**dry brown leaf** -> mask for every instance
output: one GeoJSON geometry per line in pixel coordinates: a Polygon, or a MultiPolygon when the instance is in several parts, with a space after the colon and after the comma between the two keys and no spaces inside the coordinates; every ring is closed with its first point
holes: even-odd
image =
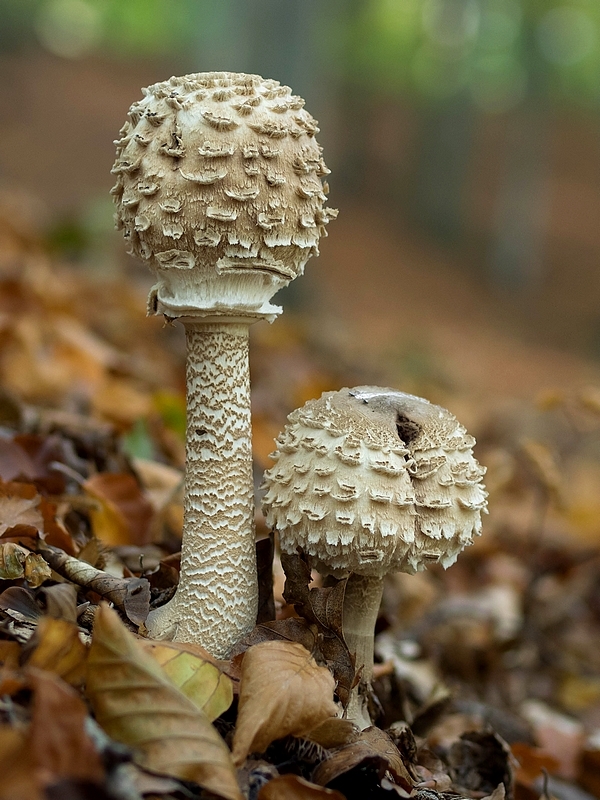
{"type": "Polygon", "coordinates": [[[326,720],[310,732],[306,737],[326,749],[338,748],[352,743],[358,740],[360,736],[360,729],[349,720],[336,717],[326,720]]]}
{"type": "Polygon", "coordinates": [[[0,481],[0,536],[24,535],[35,536],[44,529],[44,522],[40,507],[40,496],[33,485],[13,482],[5,483],[0,481]],[[17,534],[13,533],[16,528],[17,534]]]}
{"type": "Polygon", "coordinates": [[[0,542],[0,580],[13,580],[24,578],[34,589],[52,576],[50,568],[41,555],[36,554],[13,542],[0,542]]]}
{"type": "Polygon", "coordinates": [[[91,650],[88,659],[86,693],[92,705],[97,721],[113,739],[133,747],[137,764],[152,771],[195,782],[226,800],[242,800],[229,751],[220,736],[203,713],[181,692],[174,686],[157,663],[137,642],[127,630],[114,611],[103,605],[96,614],[91,650]]]}
{"type": "Polygon", "coordinates": [[[33,651],[26,662],[28,666],[35,667],[54,673],[72,686],[81,686],[85,678],[85,668],[88,650],[79,637],[78,625],[66,620],[49,617],[43,617],[39,622],[32,638],[27,644],[36,647],[33,651]]]}
{"type": "Polygon", "coordinates": [[[93,411],[99,416],[109,420],[121,426],[129,426],[139,419],[148,416],[152,409],[152,403],[151,396],[143,391],[131,380],[120,378],[106,377],[95,393],[92,400],[93,411]]]}
{"type": "Polygon", "coordinates": [[[24,731],[16,729],[8,725],[1,725],[0,730],[0,773],[2,777],[0,784],[0,800],[42,800],[42,789],[38,784],[26,750],[26,736],[24,731]]]}
{"type": "Polygon", "coordinates": [[[211,722],[227,710],[233,701],[233,685],[231,679],[210,659],[178,646],[178,643],[162,642],[142,642],[144,648],[160,665],[167,676],[196,706],[202,710],[211,722]]]}
{"type": "Polygon", "coordinates": [[[361,764],[369,763],[377,770],[381,780],[387,770],[392,773],[397,783],[409,792],[413,786],[413,781],[398,749],[389,736],[383,731],[376,727],[372,727],[362,731],[358,740],[334,752],[332,756],[320,764],[315,771],[313,777],[316,783],[323,785],[327,784],[361,764]]]}
{"type": "Polygon", "coordinates": [[[0,666],[1,666],[8,670],[18,670],[20,666],[19,661],[21,650],[20,646],[16,641],[0,640],[0,666]]]}
{"type": "Polygon", "coordinates": [[[547,753],[543,749],[521,742],[516,742],[511,745],[511,751],[516,760],[518,765],[515,771],[515,780],[520,783],[531,788],[535,788],[535,781],[542,777],[544,769],[551,774],[555,773],[559,767],[559,763],[554,757],[547,753]]]}
{"type": "Polygon", "coordinates": [[[332,698],[336,683],[327,668],[318,666],[306,648],[296,642],[266,641],[247,649],[242,665],[238,719],[233,742],[233,762],[240,766],[250,752],[263,752],[273,740],[289,735],[304,736],[327,719],[336,715],[337,708],[332,698]]]}
{"type": "Polygon", "coordinates": [[[92,781],[101,781],[104,776],[104,769],[100,757],[85,730],[85,722],[88,712],[83,702],[75,692],[61,680],[45,671],[28,668],[27,673],[29,682],[34,691],[33,710],[28,737],[28,749],[42,775],[45,782],[51,783],[60,778],[75,778],[92,781]]]}
{"type": "Polygon", "coordinates": [[[99,784],[104,778],[104,769],[99,756],[85,730],[87,711],[84,704],[74,691],[60,680],[46,672],[29,668],[26,674],[27,684],[33,691],[32,714],[31,721],[26,731],[7,726],[0,727],[0,800],[39,800],[46,797],[44,789],[62,780],[70,779],[99,784]]]}
{"type": "Polygon", "coordinates": [[[100,473],[93,476],[85,482],[84,488],[88,495],[97,500],[98,506],[90,511],[90,515],[95,535],[106,544],[115,545],[135,544],[140,545],[147,544],[150,539],[150,524],[153,513],[152,506],[145,496],[136,480],[132,475],[124,473],[100,473]]]}
{"type": "Polygon", "coordinates": [[[298,776],[291,774],[276,777],[268,782],[260,791],[258,796],[258,800],[327,800],[344,800],[344,795],[337,791],[325,788],[309,782],[298,776]]]}

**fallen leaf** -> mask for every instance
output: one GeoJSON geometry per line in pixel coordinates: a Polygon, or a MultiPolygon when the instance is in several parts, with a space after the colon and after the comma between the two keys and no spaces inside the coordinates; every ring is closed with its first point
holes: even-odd
{"type": "Polygon", "coordinates": [[[242,652],[255,645],[265,641],[285,641],[296,642],[304,646],[312,654],[317,646],[318,638],[318,630],[317,626],[297,617],[291,617],[286,619],[269,621],[256,626],[234,650],[234,655],[242,652]]]}
{"type": "Polygon", "coordinates": [[[24,578],[34,589],[51,577],[51,569],[41,555],[36,554],[13,542],[0,542],[0,580],[13,580],[24,578]]]}
{"type": "Polygon", "coordinates": [[[263,786],[258,795],[258,800],[327,800],[344,800],[344,795],[337,791],[324,788],[315,784],[311,783],[296,775],[290,774],[275,777],[263,786]]]}
{"type": "Polygon", "coordinates": [[[326,720],[308,734],[306,738],[317,743],[322,747],[326,749],[338,748],[352,743],[358,740],[361,733],[357,726],[349,720],[335,717],[326,720]]]}
{"type": "Polygon", "coordinates": [[[556,759],[551,756],[542,749],[521,742],[511,743],[511,751],[518,764],[515,773],[515,780],[533,789],[535,783],[543,774],[544,769],[550,774],[555,773],[559,765],[556,759]]]}
{"type": "Polygon", "coordinates": [[[1,725],[0,730],[0,773],[2,777],[0,784],[0,800],[42,800],[42,789],[38,784],[26,750],[26,739],[25,732],[14,728],[8,725],[1,725]]]}
{"type": "Polygon", "coordinates": [[[150,541],[150,524],[153,513],[152,505],[146,498],[133,475],[125,473],[99,473],[87,480],[84,485],[85,492],[99,504],[89,512],[95,535],[106,544],[115,545],[133,544],[142,545],[150,541]]]}
{"type": "Polygon", "coordinates": [[[50,617],[67,620],[73,623],[77,623],[77,592],[75,586],[70,583],[62,583],[42,588],[37,594],[37,597],[41,599],[45,605],[45,614],[50,617]]]}
{"type": "Polygon", "coordinates": [[[21,651],[21,647],[17,642],[5,640],[0,640],[0,665],[9,670],[18,670],[20,666],[19,662],[21,651]]]}
{"type": "Polygon", "coordinates": [[[94,412],[99,416],[107,419],[121,426],[130,426],[139,419],[147,416],[152,409],[152,401],[151,397],[139,389],[137,385],[130,380],[119,378],[109,378],[105,379],[94,394],[92,404],[94,412]]]}
{"type": "Polygon", "coordinates": [[[27,620],[31,622],[36,622],[43,613],[36,601],[33,592],[23,587],[11,586],[6,589],[0,596],[0,609],[10,612],[14,612],[27,620]]]}
{"type": "Polygon", "coordinates": [[[273,740],[289,735],[304,736],[328,718],[337,715],[337,708],[332,698],[336,683],[328,669],[318,666],[306,648],[294,642],[268,641],[253,646],[247,650],[242,663],[238,718],[233,743],[234,764],[241,765],[249,752],[263,752],[273,740]]]}
{"type": "Polygon", "coordinates": [[[151,771],[195,782],[227,800],[242,800],[229,751],[221,738],[204,713],[173,685],[157,662],[141,647],[127,630],[114,611],[103,605],[97,611],[87,669],[86,693],[98,722],[110,737],[133,748],[137,764],[151,771]]]}
{"type": "Polygon", "coordinates": [[[513,774],[511,752],[507,744],[496,733],[485,731],[471,731],[463,734],[449,749],[447,760],[450,767],[450,773],[455,787],[471,792],[480,792],[491,794],[499,784],[503,783],[509,796],[512,790],[513,774]]]}
{"type": "Polygon", "coordinates": [[[577,774],[582,751],[585,739],[585,731],[581,722],[572,717],[557,711],[539,700],[527,700],[520,706],[520,713],[530,724],[537,743],[548,755],[553,757],[558,763],[556,774],[567,779],[574,779],[577,774]]]}
{"type": "Polygon", "coordinates": [[[101,781],[105,775],[101,760],[85,730],[85,722],[88,712],[83,702],[73,690],[58,678],[42,670],[27,669],[28,679],[34,693],[32,717],[28,737],[28,749],[37,767],[43,774],[43,783],[48,785],[60,778],[74,778],[93,781],[101,781]]]}
{"type": "Polygon", "coordinates": [[[286,580],[283,596],[287,603],[294,605],[298,613],[308,622],[316,625],[319,630],[319,648],[324,659],[331,667],[336,683],[336,692],[344,707],[348,704],[350,694],[355,682],[355,658],[349,651],[343,635],[343,608],[345,591],[347,580],[341,580],[333,587],[309,589],[309,584],[312,580],[311,571],[305,558],[299,555],[281,554],[281,562],[286,575],[286,580]]]}
{"type": "Polygon", "coordinates": [[[377,727],[371,727],[362,731],[359,738],[354,742],[336,751],[326,760],[319,765],[312,776],[314,781],[320,785],[325,786],[344,774],[359,766],[367,763],[378,772],[379,779],[383,778],[387,771],[391,772],[398,784],[410,792],[413,786],[413,781],[398,749],[388,735],[377,727]]]}
{"type": "Polygon", "coordinates": [[[0,438],[0,478],[4,481],[11,481],[17,478],[31,480],[34,476],[35,470],[31,460],[27,453],[15,442],[13,437],[8,437],[3,434],[0,438]]]}
{"type": "Polygon", "coordinates": [[[217,718],[229,708],[233,700],[233,685],[231,679],[211,661],[177,646],[177,643],[161,642],[144,642],[144,647],[160,665],[165,673],[175,686],[199,708],[203,711],[211,722],[217,718]]]}
{"type": "Polygon", "coordinates": [[[6,726],[0,726],[0,800],[40,800],[47,797],[45,789],[63,780],[70,779],[84,781],[90,784],[98,784],[104,781],[104,769],[101,759],[85,729],[87,711],[83,702],[72,689],[54,676],[36,669],[29,669],[26,676],[27,684],[33,691],[31,722],[25,731],[6,726]]]}
{"type": "Polygon", "coordinates": [[[25,663],[29,666],[43,669],[55,674],[66,682],[73,686],[81,686],[85,678],[85,668],[87,656],[87,648],[80,639],[77,625],[66,620],[49,617],[43,617],[38,623],[35,633],[27,645],[27,650],[30,654],[25,663]],[[31,652],[30,647],[34,648],[31,652]]]}
{"type": "Polygon", "coordinates": [[[44,530],[44,522],[40,507],[40,497],[35,486],[29,484],[9,482],[9,483],[0,482],[0,536],[35,536],[44,530]]]}

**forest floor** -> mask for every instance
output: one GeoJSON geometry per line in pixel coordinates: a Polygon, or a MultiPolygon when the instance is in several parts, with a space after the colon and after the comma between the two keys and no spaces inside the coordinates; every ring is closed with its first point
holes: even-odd
{"type": "MultiPolygon", "coordinates": [[[[375,215],[349,209],[325,245],[319,281],[307,275],[307,292],[319,298],[286,313],[273,326],[257,325],[251,340],[255,463],[259,477],[288,412],[323,390],[368,383],[389,385],[426,396],[450,408],[477,438],[477,458],[486,465],[490,507],[482,536],[447,573],[435,566],[415,576],[393,575],[387,580],[377,630],[372,729],[360,733],[343,719],[332,722],[332,691],[341,705],[350,662],[337,622],[335,600],[316,582],[307,604],[301,563],[288,564],[286,603],[282,564],[275,553],[273,603],[266,603],[259,625],[230,661],[216,661],[198,647],[151,642],[142,635],[148,610],[168,600],[177,584],[182,518],[185,417],[183,336],[178,328],[144,316],[145,294],[137,275],[104,277],[63,263],[7,205],[0,210],[0,522],[0,800],[186,798],[216,795],[225,798],[337,798],[400,797],[433,800],[450,797],[581,800],[600,796],[600,389],[597,364],[510,336],[506,317],[466,281],[458,282],[435,248],[428,251],[382,233],[375,215]],[[349,280],[344,268],[350,262],[369,279],[349,280]],[[328,597],[331,606],[325,618],[314,609],[328,597]],[[338,656],[322,647],[334,637],[338,656]]],[[[268,532],[257,518],[262,575],[271,575],[268,532]]],[[[268,599],[271,582],[263,579],[261,589],[268,599]]]]}

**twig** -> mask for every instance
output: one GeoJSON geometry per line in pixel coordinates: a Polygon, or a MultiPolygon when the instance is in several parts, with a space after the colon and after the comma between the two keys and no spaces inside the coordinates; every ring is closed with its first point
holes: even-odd
{"type": "Polygon", "coordinates": [[[144,578],[117,578],[82,561],[69,555],[57,547],[43,545],[40,549],[45,559],[52,569],[66,579],[86,589],[92,590],[111,602],[127,616],[130,621],[139,626],[144,622],[149,612],[150,592],[149,582],[144,578]]]}

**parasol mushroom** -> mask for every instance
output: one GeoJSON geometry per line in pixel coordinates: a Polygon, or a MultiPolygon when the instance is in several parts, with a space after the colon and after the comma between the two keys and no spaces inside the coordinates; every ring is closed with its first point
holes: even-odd
{"type": "Polygon", "coordinates": [[[304,101],[278,82],[253,75],[218,72],[178,76],[143,90],[144,98],[132,105],[117,142],[116,184],[112,191],[117,207],[116,219],[133,253],[148,263],[158,279],[149,296],[148,312],[184,323],[187,342],[187,398],[186,475],[181,575],[177,592],[171,602],[149,614],[147,625],[149,636],[198,642],[216,656],[225,657],[255,623],[257,603],[253,512],[248,335],[249,325],[262,318],[272,321],[281,310],[269,302],[274,293],[302,273],[308,257],[318,253],[318,241],[335,212],[324,207],[326,187],[320,179],[328,172],[314,136],[318,129],[314,119],[303,109],[304,101]]]}
{"type": "Polygon", "coordinates": [[[292,555],[300,548],[320,574],[348,578],[343,609],[343,633],[351,653],[355,653],[357,670],[362,667],[361,683],[353,691],[346,714],[363,728],[371,724],[367,706],[368,689],[372,678],[374,631],[385,575],[396,570],[412,574],[435,562],[450,567],[464,547],[481,531],[481,513],[487,510],[487,494],[481,480],[485,472],[471,453],[475,441],[450,412],[419,397],[384,388],[366,386],[325,393],[289,415],[289,423],[277,441],[274,466],[265,473],[266,492],[263,503],[268,524],[278,531],[281,551],[292,555]]]}

